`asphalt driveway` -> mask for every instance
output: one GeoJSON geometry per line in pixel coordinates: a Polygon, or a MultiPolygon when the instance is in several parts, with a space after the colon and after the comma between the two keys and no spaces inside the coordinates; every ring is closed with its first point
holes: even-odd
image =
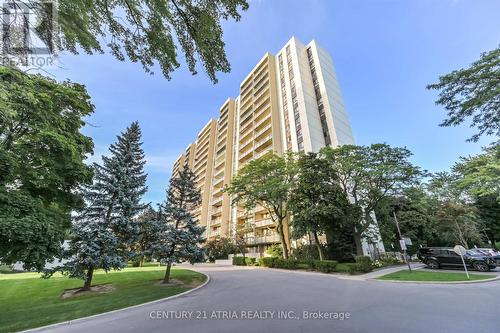
{"type": "Polygon", "coordinates": [[[388,333],[392,332],[493,333],[500,331],[500,280],[487,283],[449,285],[405,284],[368,280],[369,281],[341,279],[323,274],[265,269],[222,267],[196,267],[196,270],[205,272],[211,276],[211,281],[204,287],[184,296],[157,304],[152,304],[50,329],[43,331],[52,333],[81,332],[118,332],[122,333],[135,332],[215,332],[371,332],[388,333]]]}

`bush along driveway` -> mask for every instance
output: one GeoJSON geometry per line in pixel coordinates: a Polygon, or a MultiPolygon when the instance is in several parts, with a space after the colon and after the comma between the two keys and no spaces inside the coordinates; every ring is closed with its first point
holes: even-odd
{"type": "Polygon", "coordinates": [[[294,270],[306,270],[327,273],[348,273],[353,275],[367,273],[373,270],[373,265],[371,259],[365,256],[358,256],[355,263],[339,263],[333,260],[307,260],[285,259],[274,257],[265,257],[258,260],[254,258],[233,257],[233,265],[242,266],[260,266],[270,268],[274,268],[294,270]]]}

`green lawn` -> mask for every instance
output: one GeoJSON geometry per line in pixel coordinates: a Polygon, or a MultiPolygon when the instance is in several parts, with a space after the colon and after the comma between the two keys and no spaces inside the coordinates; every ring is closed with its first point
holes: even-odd
{"type": "Polygon", "coordinates": [[[82,280],[65,278],[59,275],[47,280],[41,279],[38,273],[0,274],[0,332],[9,332],[32,328],[100,313],[163,298],[183,292],[205,281],[206,277],[199,273],[183,269],[173,269],[172,278],[183,282],[187,285],[165,286],[158,283],[163,276],[165,267],[145,267],[143,268],[128,268],[122,271],[106,273],[98,271],[94,274],[93,284],[112,284],[115,289],[111,292],[106,294],[83,295],[64,299],[60,297],[64,290],[82,286],[82,280]]]}
{"type": "MultiPolygon", "coordinates": [[[[415,270],[411,272],[407,270],[402,270],[396,272],[385,275],[377,278],[377,279],[382,280],[412,281],[433,281],[437,282],[458,281],[467,281],[467,278],[465,272],[450,273],[446,272],[425,271],[419,270],[415,270]]],[[[487,275],[470,274],[470,280],[480,280],[492,278],[494,276],[487,275]]]]}

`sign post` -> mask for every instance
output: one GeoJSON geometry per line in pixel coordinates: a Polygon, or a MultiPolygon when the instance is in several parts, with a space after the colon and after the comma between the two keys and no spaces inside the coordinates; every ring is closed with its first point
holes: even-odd
{"type": "Polygon", "coordinates": [[[406,246],[405,239],[403,238],[400,230],[398,221],[394,210],[393,214],[394,218],[397,228],[400,238],[400,246],[403,251],[404,259],[408,266],[410,272],[412,272],[411,266],[406,254],[407,247],[406,246]]]}
{"type": "Polygon", "coordinates": [[[460,245],[456,245],[453,249],[453,250],[456,254],[460,255],[462,261],[467,277],[467,279],[470,279],[468,271],[463,257],[466,253],[467,250],[462,246],[460,245]]]}

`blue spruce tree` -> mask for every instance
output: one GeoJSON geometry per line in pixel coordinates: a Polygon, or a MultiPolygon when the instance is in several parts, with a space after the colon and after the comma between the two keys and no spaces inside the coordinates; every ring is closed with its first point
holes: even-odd
{"type": "Polygon", "coordinates": [[[203,250],[201,246],[204,241],[203,236],[205,228],[198,225],[191,212],[200,204],[201,200],[200,192],[195,189],[195,176],[188,168],[184,168],[177,177],[170,180],[166,201],[160,206],[159,219],[163,222],[163,227],[158,237],[158,241],[151,244],[150,252],[153,256],[166,264],[166,270],[163,283],[170,283],[171,264],[185,261],[192,263],[203,259],[203,250]]]}
{"type": "Polygon", "coordinates": [[[107,272],[112,269],[120,269],[125,267],[128,259],[132,257],[131,246],[137,240],[139,233],[134,218],[148,206],[140,202],[147,189],[146,182],[147,175],[144,173],[145,155],[141,147],[141,131],[138,122],[134,122],[117,138],[117,142],[110,146],[110,156],[103,156],[103,165],[94,163],[94,178],[93,183],[82,191],[86,206],[74,220],[72,227],[73,238],[65,255],[70,260],[63,265],[47,272],[46,276],[50,276],[54,271],[61,271],[72,277],[82,278],[85,282],[82,290],[90,290],[94,269],[103,269],[107,272]]]}

